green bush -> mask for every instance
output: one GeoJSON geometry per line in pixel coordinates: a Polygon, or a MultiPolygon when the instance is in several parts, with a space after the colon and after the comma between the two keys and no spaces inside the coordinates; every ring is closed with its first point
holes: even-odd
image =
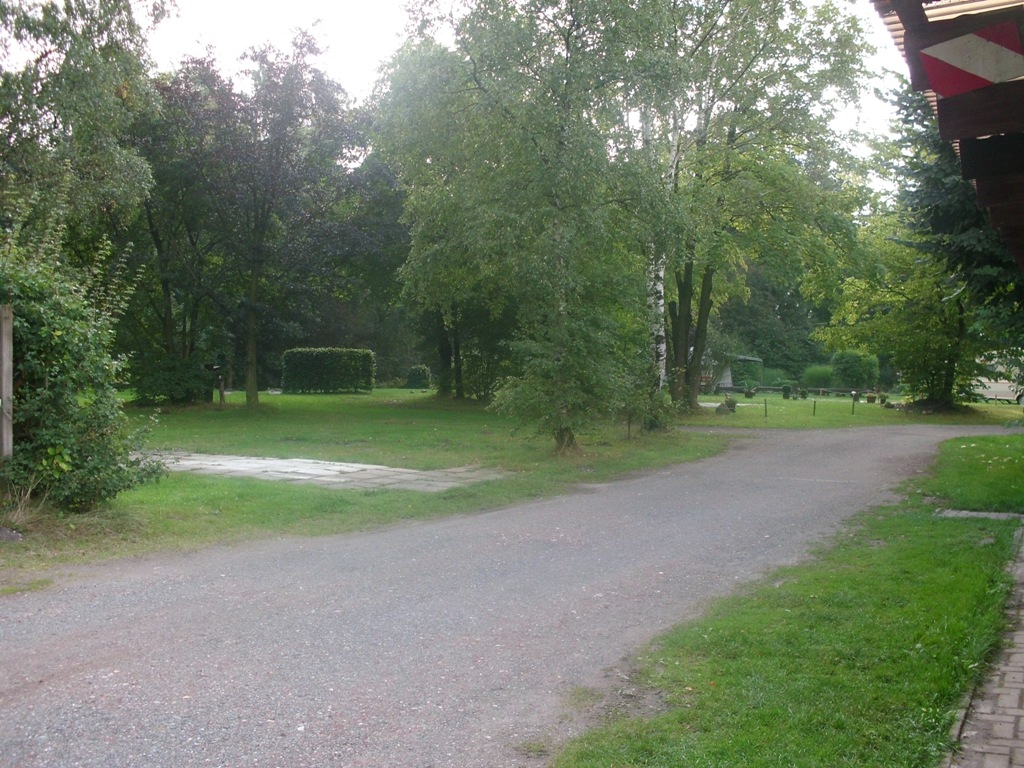
{"type": "Polygon", "coordinates": [[[428,388],[431,383],[431,373],[429,367],[421,364],[410,367],[406,377],[405,387],[411,389],[421,389],[428,388]]]}
{"type": "Polygon", "coordinates": [[[141,404],[188,404],[209,400],[217,377],[194,360],[187,360],[174,355],[150,353],[133,356],[128,368],[128,382],[136,397],[136,401],[141,404]]]}
{"type": "MultiPolygon", "coordinates": [[[[161,472],[161,465],[138,457],[143,437],[122,412],[115,388],[118,365],[109,352],[113,337],[113,317],[118,307],[96,307],[87,292],[93,279],[59,263],[54,241],[28,246],[18,243],[17,233],[9,230],[0,234],[0,303],[14,305],[13,343],[14,353],[13,454],[0,465],[0,486],[5,492],[4,503],[27,497],[44,498],[60,509],[82,513],[161,472]]],[[[99,298],[115,303],[113,294],[99,298]]]]}
{"type": "Polygon", "coordinates": [[[766,386],[780,387],[787,383],[794,384],[792,377],[788,371],[778,368],[765,368],[763,374],[763,381],[766,386]]]}
{"type": "Polygon", "coordinates": [[[837,386],[859,390],[865,390],[873,387],[877,384],[879,375],[879,362],[876,355],[853,350],[844,350],[835,353],[831,360],[835,381],[837,386]]]}
{"type": "Polygon", "coordinates": [[[742,382],[746,382],[746,388],[751,389],[759,385],[761,381],[762,369],[761,363],[750,360],[736,360],[731,363],[732,381],[737,385],[742,382]]]}
{"type": "Polygon", "coordinates": [[[332,393],[337,392],[372,391],[375,379],[375,357],[373,351],[361,349],[318,348],[298,348],[285,351],[282,359],[282,390],[287,393],[332,393]]]}
{"type": "Polygon", "coordinates": [[[820,364],[808,366],[805,370],[801,379],[801,385],[809,389],[824,389],[833,386],[834,371],[831,365],[820,364]]]}

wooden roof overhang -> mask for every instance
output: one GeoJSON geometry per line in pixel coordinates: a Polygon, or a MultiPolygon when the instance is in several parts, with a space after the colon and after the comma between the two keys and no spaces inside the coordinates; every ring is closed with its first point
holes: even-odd
{"type": "Polygon", "coordinates": [[[1016,56],[1024,36],[1024,1],[994,0],[871,0],[906,61],[913,89],[924,92],[935,107],[942,139],[957,143],[963,177],[974,182],[980,205],[988,209],[992,223],[1020,267],[1024,271],[1024,66],[1024,56],[1016,56]],[[936,64],[930,53],[941,50],[954,53],[936,64]],[[991,41],[1009,46],[1002,49],[991,41]]]}

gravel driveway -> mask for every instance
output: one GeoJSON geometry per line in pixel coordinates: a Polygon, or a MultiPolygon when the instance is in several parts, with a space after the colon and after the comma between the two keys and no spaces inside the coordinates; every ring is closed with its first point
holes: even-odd
{"type": "Polygon", "coordinates": [[[857,511],[888,500],[894,484],[926,466],[944,437],[999,431],[938,426],[832,431],[746,432],[721,456],[539,502],[493,512],[354,535],[314,539],[289,539],[87,567],[55,589],[0,598],[0,766],[156,767],[227,766],[442,768],[493,768],[543,765],[536,748],[573,734],[582,721],[572,703],[584,688],[614,688],[621,661],[661,630],[698,613],[707,600],[782,564],[793,563],[857,511]]]}

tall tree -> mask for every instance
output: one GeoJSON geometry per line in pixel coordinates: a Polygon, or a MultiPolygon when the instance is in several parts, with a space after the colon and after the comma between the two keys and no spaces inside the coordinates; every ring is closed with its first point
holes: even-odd
{"type": "Polygon", "coordinates": [[[526,419],[536,420],[562,451],[575,449],[577,432],[590,421],[613,410],[623,397],[625,374],[621,334],[626,319],[642,308],[642,269],[625,246],[619,224],[620,194],[608,145],[609,126],[624,119],[618,94],[626,51],[614,32],[614,21],[631,11],[628,3],[585,0],[529,0],[519,3],[479,0],[459,22],[453,51],[428,42],[406,52],[395,69],[385,109],[390,118],[387,141],[409,188],[408,214],[412,227],[412,253],[404,274],[412,291],[440,311],[449,327],[459,322],[465,301],[487,301],[494,319],[513,306],[516,313],[515,374],[506,379],[496,396],[498,405],[526,419]]]}
{"type": "MultiPolygon", "coordinates": [[[[35,235],[37,224],[45,229],[52,221],[49,212],[61,210],[65,252],[88,264],[99,251],[98,245],[126,223],[142,200],[151,181],[148,165],[125,139],[135,115],[151,106],[146,70],[147,58],[143,29],[129,0],[102,2],[7,2],[0,2],[0,189],[0,213],[10,222],[21,219],[14,211],[30,210],[20,229],[23,238],[35,235]]],[[[162,3],[157,3],[153,12],[160,16],[162,3]]]]}
{"type": "Polygon", "coordinates": [[[329,216],[321,217],[302,228],[303,252],[322,254],[319,278],[302,309],[302,345],[307,346],[342,346],[371,348],[375,351],[378,379],[389,380],[403,378],[411,365],[420,362],[412,329],[411,312],[401,303],[398,271],[408,256],[409,232],[402,220],[405,198],[393,169],[384,162],[379,152],[372,151],[351,173],[344,193],[329,216]]]}
{"type": "Polygon", "coordinates": [[[975,313],[962,285],[949,275],[937,259],[922,258],[921,252],[905,234],[900,243],[899,229],[894,230],[893,222],[880,217],[866,235],[875,258],[873,268],[845,278],[829,325],[819,330],[818,334],[832,350],[854,349],[886,356],[899,373],[900,382],[909,398],[940,408],[949,408],[967,398],[980,369],[977,360],[984,350],[983,341],[974,328],[975,313]]]}
{"type": "Polygon", "coordinates": [[[641,147],[664,181],[662,241],[653,248],[649,270],[656,304],[660,302],[665,274],[671,275],[667,359],[672,397],[694,406],[699,391],[707,331],[718,280],[741,272],[743,260],[769,248],[788,243],[778,254],[793,257],[835,244],[829,240],[844,237],[821,185],[815,185],[809,168],[817,156],[832,154],[830,120],[837,103],[857,89],[864,46],[856,21],[829,2],[812,6],[791,0],[761,2],[718,0],[708,3],[674,2],[666,15],[672,27],[664,37],[670,55],[650,88],[655,97],[640,107],[641,147]]]}
{"type": "Polygon", "coordinates": [[[295,268],[308,255],[291,250],[300,228],[329,215],[342,191],[356,149],[348,114],[348,99],[340,87],[310,62],[320,52],[314,39],[304,33],[297,36],[288,54],[267,47],[250,53],[251,67],[247,74],[250,91],[239,97],[239,142],[230,148],[234,170],[230,186],[219,191],[219,224],[228,234],[224,248],[238,267],[243,281],[242,328],[246,362],[245,383],[247,405],[258,405],[259,341],[267,329],[264,319],[269,313],[263,294],[271,284],[289,284],[294,277],[302,279],[295,268]]]}
{"type": "Polygon", "coordinates": [[[131,353],[130,380],[139,399],[191,402],[211,390],[212,378],[202,368],[214,355],[223,354],[230,312],[228,261],[224,254],[231,232],[216,217],[223,191],[233,186],[232,148],[241,140],[238,97],[231,84],[220,75],[212,59],[186,59],[174,74],[154,78],[154,88],[159,100],[159,108],[140,117],[134,129],[135,144],[152,169],[154,184],[140,212],[133,235],[140,246],[133,255],[132,266],[141,271],[142,281],[122,322],[120,337],[122,348],[131,353]]]}
{"type": "Polygon", "coordinates": [[[966,293],[962,300],[972,305],[978,331],[984,338],[985,352],[1015,362],[1017,383],[1024,389],[1024,275],[990,224],[987,211],[978,206],[973,186],[963,179],[953,147],[940,139],[933,110],[923,98],[907,89],[892,96],[900,117],[895,170],[902,187],[898,200],[906,226],[914,235],[916,247],[944,266],[966,293]]]}
{"type": "Polygon", "coordinates": [[[104,269],[113,259],[108,244],[143,199],[151,180],[147,164],[125,139],[135,114],[149,105],[143,34],[130,1],[70,2],[0,2],[0,301],[15,307],[14,455],[0,467],[1,503],[26,498],[34,492],[67,509],[85,511],[145,478],[153,469],[133,454],[139,442],[119,407],[116,391],[117,361],[111,356],[112,322],[131,286],[104,269]]]}
{"type": "Polygon", "coordinates": [[[797,378],[808,365],[824,362],[825,355],[822,345],[811,337],[817,325],[828,320],[827,316],[803,297],[798,277],[781,270],[771,270],[766,263],[758,261],[751,264],[746,277],[747,293],[722,303],[719,316],[721,328],[740,348],[723,350],[731,353],[750,354],[762,358],[765,367],[787,371],[787,378],[797,378]]]}

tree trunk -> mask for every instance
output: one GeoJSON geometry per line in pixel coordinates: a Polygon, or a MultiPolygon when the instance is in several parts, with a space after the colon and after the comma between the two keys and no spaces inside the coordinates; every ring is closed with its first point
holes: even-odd
{"type": "Polygon", "coordinates": [[[679,402],[684,399],[689,372],[689,338],[692,325],[693,263],[687,260],[682,270],[677,269],[675,273],[678,301],[671,303],[669,308],[671,340],[670,348],[673,368],[669,377],[670,394],[673,402],[679,402]]]}
{"type": "Polygon", "coordinates": [[[687,403],[689,408],[694,410],[699,407],[699,398],[702,373],[702,360],[706,347],[708,325],[712,307],[712,292],[714,269],[709,266],[704,269],[700,293],[693,350],[688,368],[688,388],[687,403]]]}
{"type": "Polygon", "coordinates": [[[259,279],[259,270],[254,266],[250,273],[246,312],[246,405],[251,408],[258,406],[259,402],[257,372],[257,333],[258,329],[257,306],[259,279]]]}
{"type": "Polygon", "coordinates": [[[942,406],[952,408],[957,401],[956,382],[958,366],[963,354],[963,348],[966,338],[967,330],[965,317],[966,313],[963,303],[957,300],[955,305],[957,310],[955,340],[949,351],[942,370],[940,389],[937,399],[942,406]]]}
{"type": "Polygon", "coordinates": [[[569,427],[560,427],[555,431],[556,452],[560,455],[574,452],[578,450],[578,445],[573,430],[569,427]]]}
{"type": "Polygon", "coordinates": [[[451,345],[454,375],[455,395],[455,399],[462,400],[465,398],[465,392],[463,378],[463,362],[461,354],[461,343],[458,323],[456,321],[453,325],[451,336],[452,343],[451,345]]]}
{"type": "Polygon", "coordinates": [[[436,314],[435,337],[438,365],[438,394],[445,397],[450,396],[453,389],[452,371],[453,367],[453,356],[450,337],[442,314],[439,310],[436,314]]]}
{"type": "Polygon", "coordinates": [[[161,331],[164,351],[172,355],[175,351],[175,345],[174,341],[175,333],[173,315],[173,299],[169,275],[170,267],[170,259],[155,219],[151,204],[147,202],[145,208],[148,228],[157,258],[161,296],[161,318],[162,324],[161,331]]]}
{"type": "Polygon", "coordinates": [[[669,383],[671,371],[670,354],[667,341],[665,294],[665,268],[663,259],[653,259],[648,269],[648,301],[652,319],[652,337],[653,341],[655,366],[659,374],[659,388],[665,387],[669,383]]]}

